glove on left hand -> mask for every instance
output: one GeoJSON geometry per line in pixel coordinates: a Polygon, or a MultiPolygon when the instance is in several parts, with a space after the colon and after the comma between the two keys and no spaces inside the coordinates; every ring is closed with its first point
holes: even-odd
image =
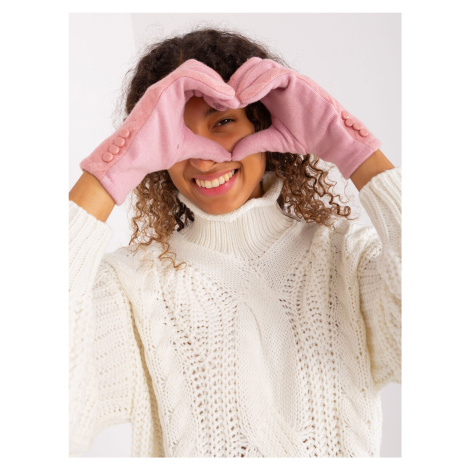
{"type": "Polygon", "coordinates": [[[275,62],[269,59],[251,58],[237,70],[228,83],[234,89],[242,107],[260,100],[271,113],[272,123],[271,127],[244,138],[233,149],[232,160],[237,161],[251,154],[264,151],[316,155],[325,161],[334,163],[346,179],[374,152],[380,148],[380,142],[355,118],[313,80],[275,62]]]}

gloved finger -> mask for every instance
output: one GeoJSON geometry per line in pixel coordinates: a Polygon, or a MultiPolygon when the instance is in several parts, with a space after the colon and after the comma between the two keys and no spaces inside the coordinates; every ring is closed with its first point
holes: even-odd
{"type": "Polygon", "coordinates": [[[225,83],[221,76],[215,70],[203,63],[194,59],[189,59],[179,66],[175,71],[180,71],[191,70],[198,71],[212,77],[215,80],[219,80],[225,83]]]}
{"type": "Polygon", "coordinates": [[[274,90],[286,89],[295,79],[295,74],[290,69],[284,68],[273,68],[266,71],[248,86],[241,91],[238,92],[238,97],[242,106],[246,106],[251,103],[258,101],[262,101],[269,109],[269,99],[265,102],[263,99],[269,95],[274,90]]]}
{"type": "Polygon", "coordinates": [[[187,97],[191,91],[203,94],[212,98],[217,102],[223,103],[227,100],[226,106],[237,106],[238,100],[235,95],[235,90],[223,81],[222,77],[209,67],[192,59],[178,68],[158,82],[154,84],[146,90],[145,95],[150,96],[149,102],[157,103],[162,94],[168,95],[175,94],[175,102],[180,98],[177,97],[187,97]]]}
{"type": "Polygon", "coordinates": [[[239,67],[231,77],[228,82],[228,83],[236,92],[239,88],[240,84],[247,72],[251,70],[256,65],[264,59],[256,57],[252,57],[239,67]]]}
{"type": "Polygon", "coordinates": [[[234,89],[225,83],[225,82],[213,79],[207,75],[192,71],[188,71],[186,75],[177,78],[172,86],[176,87],[181,85],[183,92],[193,91],[200,96],[204,95],[217,101],[235,106],[240,102],[235,95],[234,89]]]}
{"type": "Polygon", "coordinates": [[[239,82],[236,91],[240,93],[246,89],[259,79],[259,78],[267,73],[272,70],[277,70],[281,71],[283,70],[290,71],[290,70],[274,61],[270,59],[263,59],[248,70],[247,71],[239,82]]]}
{"type": "MultiPolygon", "coordinates": [[[[195,90],[195,96],[199,96],[203,93],[211,99],[212,98],[223,100],[226,98],[230,98],[235,97],[235,90],[223,80],[221,76],[213,69],[205,64],[194,59],[190,59],[178,67],[175,71],[179,71],[180,75],[191,77],[196,80],[200,80],[200,81],[214,90],[215,94],[209,93],[198,87],[195,90]]],[[[232,106],[236,104],[238,100],[231,102],[232,106]]]]}
{"type": "Polygon", "coordinates": [[[304,146],[298,142],[288,129],[279,121],[275,119],[272,126],[266,129],[250,135],[242,139],[237,143],[232,151],[232,160],[238,161],[256,153],[269,151],[272,152],[306,154],[304,146]]]}
{"type": "Polygon", "coordinates": [[[188,128],[185,125],[182,131],[183,133],[182,147],[178,153],[178,161],[185,160],[191,158],[196,158],[218,162],[230,161],[232,155],[220,144],[208,138],[195,134],[188,128]]]}
{"type": "Polygon", "coordinates": [[[196,97],[202,97],[207,104],[213,108],[219,111],[226,111],[230,106],[233,110],[239,107],[239,101],[237,98],[233,99],[229,99],[229,101],[225,100],[216,99],[209,96],[205,95],[200,91],[196,90],[186,90],[185,93],[185,103],[187,103],[191,97],[195,96],[196,97]]]}
{"type": "MultiPolygon", "coordinates": [[[[225,111],[230,108],[231,109],[238,109],[240,106],[240,102],[236,96],[232,98],[221,100],[218,98],[214,98],[207,95],[201,94],[201,96],[207,104],[218,111],[225,111]]],[[[195,96],[199,96],[196,93],[195,96]]]]}

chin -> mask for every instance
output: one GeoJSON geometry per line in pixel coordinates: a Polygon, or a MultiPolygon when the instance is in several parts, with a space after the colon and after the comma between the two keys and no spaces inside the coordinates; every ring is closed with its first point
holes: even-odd
{"type": "Polygon", "coordinates": [[[209,207],[202,207],[198,204],[199,207],[206,212],[213,215],[222,215],[227,214],[234,211],[235,210],[240,207],[240,205],[230,204],[230,205],[225,203],[225,204],[221,203],[219,207],[207,206],[209,207]]]}

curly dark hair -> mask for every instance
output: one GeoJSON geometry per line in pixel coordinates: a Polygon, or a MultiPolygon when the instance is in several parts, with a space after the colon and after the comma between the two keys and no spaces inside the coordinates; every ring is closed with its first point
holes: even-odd
{"type": "MultiPolygon", "coordinates": [[[[149,87],[170,73],[188,59],[195,59],[214,69],[227,82],[236,70],[251,57],[268,58],[287,66],[283,59],[270,51],[267,47],[251,40],[237,32],[212,28],[197,28],[189,33],[165,39],[146,47],[142,56],[135,67],[127,72],[124,92],[125,112],[127,116],[149,87]]],[[[284,181],[282,190],[277,202],[287,216],[329,226],[336,217],[350,217],[351,207],[342,205],[341,197],[332,193],[336,183],[328,180],[328,170],[319,168],[319,158],[313,155],[302,156],[297,154],[266,152],[266,171],[275,171],[276,175],[284,181]]],[[[167,170],[163,170],[148,174],[133,192],[133,204],[134,214],[131,225],[133,232],[129,245],[141,246],[159,242],[164,250],[159,256],[160,260],[167,259],[172,261],[174,269],[180,267],[182,263],[175,265],[176,254],[169,251],[168,237],[176,230],[180,231],[194,220],[194,215],[190,209],[177,198],[178,189],[173,183],[167,170]]],[[[268,128],[271,124],[271,116],[266,107],[260,102],[249,104],[245,109],[248,119],[254,124],[255,132],[268,128]]]]}

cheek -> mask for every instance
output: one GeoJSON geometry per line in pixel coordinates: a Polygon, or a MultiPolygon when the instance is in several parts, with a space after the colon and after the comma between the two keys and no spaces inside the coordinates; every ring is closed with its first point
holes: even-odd
{"type": "Polygon", "coordinates": [[[253,155],[253,156],[256,160],[259,166],[263,166],[264,167],[266,163],[266,153],[264,152],[260,152],[258,153],[253,155]]]}
{"type": "Polygon", "coordinates": [[[246,157],[241,161],[243,165],[243,169],[245,170],[245,176],[248,180],[257,181],[261,178],[265,171],[266,167],[266,158],[265,153],[257,153],[246,157]]]}
{"type": "Polygon", "coordinates": [[[179,162],[177,163],[167,170],[172,181],[175,186],[179,189],[181,185],[184,180],[184,163],[186,162],[179,162]]]}

